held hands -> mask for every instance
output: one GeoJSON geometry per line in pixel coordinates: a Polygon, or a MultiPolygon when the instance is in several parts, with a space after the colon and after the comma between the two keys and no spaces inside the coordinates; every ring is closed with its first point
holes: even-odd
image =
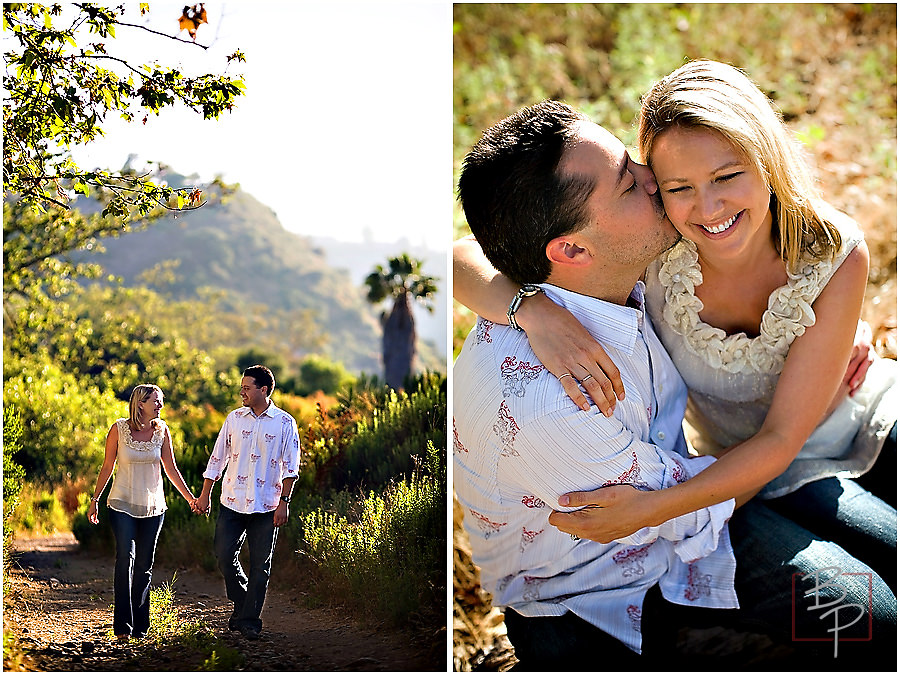
{"type": "Polygon", "coordinates": [[[200,496],[196,497],[191,505],[193,513],[200,515],[209,516],[211,510],[209,496],[202,494],[200,496]]]}
{"type": "Polygon", "coordinates": [[[518,322],[526,332],[531,346],[541,363],[555,376],[559,379],[566,393],[580,409],[587,411],[590,407],[581,387],[588,393],[603,414],[611,416],[617,401],[626,397],[618,369],[599,344],[570,312],[540,293],[525,300],[516,315],[518,322]]]}
{"type": "Polygon", "coordinates": [[[549,519],[550,524],[566,533],[605,544],[628,536],[653,522],[646,504],[648,493],[642,492],[629,485],[614,485],[587,492],[571,492],[559,498],[559,505],[580,508],[580,510],[569,512],[553,512],[549,519]]]}

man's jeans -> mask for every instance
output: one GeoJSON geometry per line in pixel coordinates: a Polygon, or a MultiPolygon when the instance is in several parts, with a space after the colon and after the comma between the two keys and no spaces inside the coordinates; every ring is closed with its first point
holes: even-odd
{"type": "Polygon", "coordinates": [[[235,605],[229,626],[237,628],[254,628],[261,631],[262,623],[260,616],[264,602],[270,574],[277,533],[273,512],[248,514],[239,513],[220,504],[216,526],[214,546],[219,567],[224,577],[227,596],[235,605]],[[245,539],[249,548],[249,575],[245,573],[238,558],[245,539]]]}
{"type": "Polygon", "coordinates": [[[116,560],[114,578],[114,611],[113,630],[115,635],[130,635],[142,638],[150,628],[150,587],[156,546],[165,515],[138,518],[113,509],[107,509],[116,541],[116,560]]]}
{"type": "Polygon", "coordinates": [[[608,669],[695,670],[733,668],[740,670],[778,669],[855,670],[867,664],[896,671],[896,596],[873,570],[824,537],[817,536],[771,509],[763,500],[753,500],[736,511],[728,526],[737,561],[736,588],[741,606],[740,610],[714,610],[677,605],[663,600],[656,585],[647,595],[642,612],[643,653],[640,657],[607,648],[604,639],[612,640],[593,626],[574,628],[581,620],[568,613],[565,619],[511,617],[506,629],[524,670],[597,670],[608,669]],[[682,627],[705,629],[725,627],[739,633],[752,632],[770,641],[767,647],[743,649],[740,640],[691,653],[684,645],[682,627]],[[866,616],[851,627],[838,631],[838,656],[834,657],[835,615],[821,617],[828,609],[809,611],[815,603],[825,605],[829,598],[835,601],[841,623],[849,623],[850,605],[861,605],[866,616]],[[820,583],[840,570],[848,584],[823,587],[818,596],[803,597],[815,587],[817,569],[835,568],[819,577],[820,583]],[[585,662],[583,652],[592,653],[592,666],[585,662]],[[837,603],[844,589],[848,594],[837,603]]]}

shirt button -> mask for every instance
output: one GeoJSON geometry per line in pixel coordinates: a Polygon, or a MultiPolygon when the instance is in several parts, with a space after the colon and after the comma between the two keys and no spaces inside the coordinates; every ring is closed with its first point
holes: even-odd
{"type": "Polygon", "coordinates": [[[666,437],[664,432],[661,431],[657,433],[657,438],[661,441],[665,440],[665,436],[666,437]]]}

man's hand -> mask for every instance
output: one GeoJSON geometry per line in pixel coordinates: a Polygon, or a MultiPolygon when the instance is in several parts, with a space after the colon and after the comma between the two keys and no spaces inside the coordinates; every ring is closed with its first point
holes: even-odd
{"type": "Polygon", "coordinates": [[[287,523],[289,513],[288,504],[281,500],[274,513],[274,523],[275,527],[279,527],[287,523]]]}
{"type": "Polygon", "coordinates": [[[198,514],[209,516],[210,512],[210,505],[209,494],[204,491],[197,497],[194,512],[198,514]]]}
{"type": "Polygon", "coordinates": [[[644,527],[654,525],[652,511],[647,503],[650,492],[642,492],[629,485],[615,485],[587,492],[573,492],[562,496],[559,500],[561,506],[586,507],[574,512],[554,512],[550,515],[549,522],[563,532],[585,539],[589,539],[605,544],[630,535],[644,527]]]}

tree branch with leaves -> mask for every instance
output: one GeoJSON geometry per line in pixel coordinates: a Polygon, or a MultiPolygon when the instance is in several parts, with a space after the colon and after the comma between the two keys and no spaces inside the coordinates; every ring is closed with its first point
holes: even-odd
{"type": "MultiPolygon", "coordinates": [[[[125,8],[110,8],[88,3],[74,4],[74,13],[61,28],[53,24],[64,21],[62,5],[47,6],[27,3],[9,3],[3,5],[3,27],[19,48],[4,52],[6,99],[4,114],[4,199],[11,195],[41,208],[52,206],[67,208],[69,191],[89,195],[92,189],[107,191],[104,214],[123,218],[144,217],[160,207],[171,209],[195,208],[201,202],[195,188],[173,188],[152,182],[148,177],[125,176],[101,171],[85,171],[76,165],[68,151],[72,146],[89,143],[103,134],[101,123],[114,112],[130,122],[179,103],[211,120],[232,109],[236,98],[244,92],[243,78],[209,74],[189,78],[176,69],[158,65],[135,65],[109,52],[107,43],[115,40],[117,26],[157,33],[145,27],[121,21],[125,8]],[[79,46],[85,29],[95,40],[79,46]],[[105,66],[114,62],[126,72],[122,75],[105,66]]],[[[246,59],[239,50],[227,57],[226,66],[246,59]]]]}
{"type": "MultiPolygon", "coordinates": [[[[216,119],[232,109],[245,87],[241,75],[210,74],[188,77],[177,69],[158,64],[135,64],[115,54],[117,29],[159,32],[124,20],[125,6],[111,7],[82,2],[67,6],[24,3],[3,4],[3,26],[7,48],[3,55],[6,96],[3,113],[4,281],[4,313],[8,323],[25,307],[43,306],[66,291],[76,277],[98,275],[98,268],[71,261],[70,254],[84,248],[99,246],[98,239],[140,229],[165,213],[193,210],[206,204],[207,198],[198,186],[169,185],[155,173],[140,174],[128,168],[117,171],[83,169],[72,159],[71,148],[90,143],[103,135],[103,123],[113,114],[133,123],[180,103],[207,119],[216,119]],[[71,207],[80,194],[101,206],[88,216],[71,207]]],[[[225,69],[246,59],[239,50],[226,57],[225,69]]],[[[228,191],[219,180],[210,190],[214,197],[228,191]]],[[[173,36],[165,37],[204,49],[202,45],[173,36]]],[[[150,10],[148,4],[141,3],[142,14],[150,10]]]]}

